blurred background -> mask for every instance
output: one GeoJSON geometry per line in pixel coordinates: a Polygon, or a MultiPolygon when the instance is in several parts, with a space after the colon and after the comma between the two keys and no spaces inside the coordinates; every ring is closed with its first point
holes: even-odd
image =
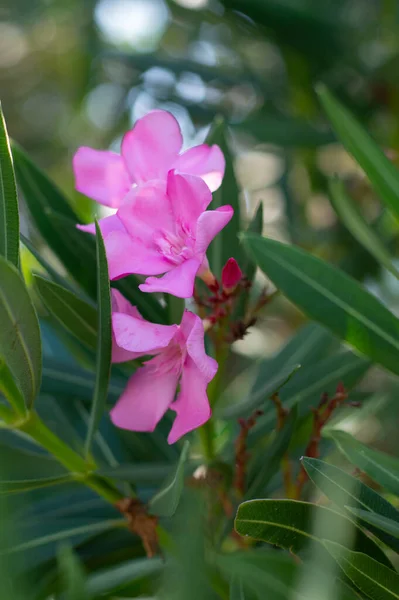
{"type": "MultiPolygon", "coordinates": [[[[397,282],[379,267],[338,222],[327,195],[327,177],[337,172],[344,179],[360,208],[394,252],[397,242],[394,226],[372,194],[362,174],[336,141],[316,99],[315,84],[323,82],[351,109],[395,161],[399,143],[399,1],[393,0],[68,0],[9,0],[0,10],[0,92],[9,132],[68,194],[83,220],[89,220],[98,208],[73,190],[71,158],[79,145],[118,150],[122,135],[138,118],[154,107],[170,110],[180,121],[187,146],[203,141],[215,116],[222,115],[231,127],[231,145],[236,157],[236,172],[241,187],[244,219],[248,221],[261,200],[264,205],[264,233],[300,245],[336,264],[359,279],[396,311],[398,297],[397,282]]],[[[273,354],[297,327],[304,317],[283,299],[276,300],[246,339],[236,343],[236,354],[243,359],[273,354]]],[[[29,232],[29,222],[24,223],[25,233],[29,232]]],[[[259,276],[259,287],[266,282],[259,276]]]]}

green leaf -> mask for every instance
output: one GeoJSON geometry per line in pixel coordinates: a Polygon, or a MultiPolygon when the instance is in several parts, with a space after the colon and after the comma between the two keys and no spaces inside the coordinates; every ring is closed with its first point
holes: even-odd
{"type": "Polygon", "coordinates": [[[355,537],[353,546],[355,550],[361,551],[375,558],[390,567],[390,563],[377,544],[372,540],[348,518],[328,508],[305,502],[290,500],[268,500],[253,500],[245,502],[239,506],[235,522],[235,529],[239,534],[279,546],[297,553],[304,549],[311,541],[319,543],[321,551],[323,540],[336,541],[342,541],[342,533],[347,534],[352,531],[355,537]],[[317,538],[312,530],[312,525],[314,521],[318,523],[317,538]]]}
{"type": "Polygon", "coordinates": [[[87,589],[89,593],[96,597],[111,593],[121,587],[146,577],[156,577],[161,573],[164,567],[164,560],[160,558],[144,559],[131,560],[127,562],[106,568],[90,575],[87,581],[87,589]]]}
{"type": "Polygon", "coordinates": [[[364,129],[344,106],[343,107],[324,85],[318,85],[317,92],[321,103],[329,118],[334,129],[345,148],[355,159],[369,178],[370,182],[382,201],[386,203],[395,215],[399,217],[399,171],[364,129]]]}
{"type": "Polygon", "coordinates": [[[28,407],[32,405],[40,387],[42,363],[40,330],[36,313],[22,278],[16,267],[15,267],[0,256],[0,358],[3,358],[28,407]]]}
{"type": "Polygon", "coordinates": [[[399,278],[399,272],[394,266],[391,258],[388,252],[379,238],[362,216],[354,202],[347,193],[343,182],[337,178],[333,178],[329,183],[330,196],[332,204],[336,212],[342,221],[357,241],[368,250],[373,257],[396,277],[399,278]]]}
{"type": "Polygon", "coordinates": [[[154,497],[149,502],[149,508],[152,514],[162,517],[171,517],[176,511],[184,485],[184,467],[188,457],[190,444],[185,440],[181,453],[175,472],[166,480],[164,484],[154,497]]]}
{"type": "Polygon", "coordinates": [[[176,470],[170,463],[161,463],[143,462],[138,464],[121,464],[114,467],[108,467],[99,469],[97,473],[102,476],[119,481],[129,482],[136,484],[156,484],[165,480],[165,474],[169,477],[173,478],[175,474],[176,470]]]}
{"type": "Polygon", "coordinates": [[[373,450],[358,441],[346,432],[333,430],[328,432],[328,437],[334,440],[338,447],[351,463],[363,471],[384,488],[399,497],[399,460],[379,451],[373,450]]]}
{"type": "Polygon", "coordinates": [[[20,239],[23,244],[28,250],[36,260],[53,280],[63,286],[68,286],[67,282],[50,264],[27,238],[21,233],[20,239]]]}
{"type": "MultiPolygon", "coordinates": [[[[351,389],[368,370],[370,363],[349,351],[344,351],[328,357],[312,365],[300,369],[294,378],[281,389],[280,397],[285,408],[290,409],[296,405],[298,406],[298,416],[301,417],[308,413],[309,409],[318,405],[322,394],[326,392],[330,394],[334,393],[339,382],[343,383],[346,389],[351,389]]],[[[265,408],[265,414],[259,418],[257,423],[250,433],[250,439],[255,440],[271,430],[276,420],[276,413],[274,405],[271,401],[265,408]]]]}
{"type": "Polygon", "coordinates": [[[79,560],[70,546],[65,545],[58,551],[58,563],[64,590],[65,590],[65,600],[88,600],[89,597],[86,588],[86,578],[84,570],[79,560]]]}
{"type": "MultiPolygon", "coordinates": [[[[386,500],[379,494],[359,480],[336,467],[314,458],[304,457],[302,460],[302,464],[311,479],[327,498],[340,508],[346,507],[351,513],[360,518],[358,512],[366,515],[370,515],[371,521],[366,518],[362,519],[369,523],[373,524],[373,519],[379,519],[388,517],[398,522],[397,528],[399,533],[399,512],[386,500]]],[[[397,540],[386,534],[370,529],[375,535],[395,551],[399,552],[399,544],[397,540]]]]}
{"type": "Polygon", "coordinates": [[[269,401],[272,394],[276,393],[293,378],[302,365],[288,365],[276,373],[262,386],[260,386],[246,398],[242,401],[226,407],[216,414],[222,418],[227,419],[248,416],[263,403],[269,401]]]}
{"type": "Polygon", "coordinates": [[[75,481],[71,474],[57,476],[45,477],[36,479],[16,480],[8,480],[10,481],[2,480],[0,482],[0,494],[13,494],[22,493],[37,489],[75,481]]]}
{"type": "MultiPolygon", "coordinates": [[[[246,231],[250,233],[261,235],[263,231],[263,204],[264,203],[260,202],[254,215],[246,231]]],[[[245,255],[244,261],[242,267],[241,267],[244,274],[248,279],[250,281],[252,281],[254,277],[256,269],[256,263],[247,256],[245,255]]]]}
{"type": "Polygon", "coordinates": [[[399,598],[399,575],[394,571],[362,553],[358,552],[352,552],[336,543],[329,541],[325,541],[324,545],[328,551],[333,557],[347,576],[361,592],[374,600],[392,600],[399,598]]]}
{"type": "Polygon", "coordinates": [[[248,596],[246,594],[244,590],[244,586],[241,578],[239,577],[233,577],[230,583],[230,587],[229,600],[247,600],[248,596]]]}
{"type": "Polygon", "coordinates": [[[5,121],[0,102],[0,255],[6,259],[17,267],[19,266],[19,220],[18,201],[13,164],[9,140],[5,121]]]}
{"type": "Polygon", "coordinates": [[[320,322],[342,339],[373,360],[399,375],[399,320],[371,294],[366,291],[353,279],[336,268],[304,251],[269,239],[245,235],[245,246],[264,272],[287,297],[312,319],[320,322]]]}
{"type": "Polygon", "coordinates": [[[217,277],[220,277],[222,269],[224,265],[230,257],[234,257],[241,266],[244,261],[244,254],[241,248],[238,237],[241,226],[241,216],[239,196],[239,190],[235,174],[232,154],[229,147],[228,138],[228,132],[223,119],[219,117],[215,119],[214,123],[207,137],[206,143],[210,145],[217,144],[221,149],[224,155],[226,163],[224,179],[220,188],[213,193],[213,199],[210,205],[209,209],[214,210],[223,205],[230,205],[234,210],[234,214],[231,220],[228,224],[215,238],[212,242],[207,253],[211,269],[217,277]]]}
{"type": "Polygon", "coordinates": [[[72,292],[59,285],[37,275],[34,275],[34,283],[41,299],[51,314],[71,333],[80,341],[85,345],[91,349],[96,349],[97,345],[97,312],[95,308],[77,296],[72,292]]]}
{"type": "Polygon", "coordinates": [[[386,533],[395,538],[399,539],[399,520],[394,521],[388,518],[372,512],[347,506],[346,509],[364,523],[372,526],[373,527],[368,527],[378,538],[383,540],[383,534],[386,533]]]}
{"type": "Polygon", "coordinates": [[[261,496],[268,483],[278,470],[281,461],[288,448],[295,429],[297,418],[297,410],[295,406],[288,416],[281,430],[277,432],[275,437],[270,446],[258,454],[257,459],[251,467],[249,473],[249,482],[248,489],[245,495],[245,499],[251,499],[261,496]]]}
{"type": "Polygon", "coordinates": [[[96,220],[97,258],[97,279],[98,291],[97,295],[98,305],[98,329],[96,379],[88,429],[85,445],[86,455],[90,452],[92,441],[105,409],[109,385],[111,364],[112,342],[111,313],[111,307],[110,288],[107,261],[104,244],[100,229],[96,220]]]}

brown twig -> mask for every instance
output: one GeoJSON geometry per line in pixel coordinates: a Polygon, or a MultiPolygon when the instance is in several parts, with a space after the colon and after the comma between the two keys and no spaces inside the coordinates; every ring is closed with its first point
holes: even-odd
{"type": "Polygon", "coordinates": [[[264,412],[260,410],[256,410],[251,417],[250,416],[247,420],[239,418],[240,432],[235,444],[235,475],[233,483],[233,488],[240,498],[244,496],[246,483],[246,472],[249,455],[247,452],[247,440],[249,431],[254,427],[258,419],[264,412]]]}
{"type": "Polygon", "coordinates": [[[124,498],[115,504],[116,508],[122,513],[127,520],[129,530],[140,537],[147,555],[150,558],[154,556],[158,553],[159,548],[157,530],[158,518],[148,514],[145,506],[141,501],[136,498],[124,498]]]}

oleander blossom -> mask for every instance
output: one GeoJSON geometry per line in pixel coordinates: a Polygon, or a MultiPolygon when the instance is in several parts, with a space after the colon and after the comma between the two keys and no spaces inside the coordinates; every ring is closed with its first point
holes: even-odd
{"type": "Polygon", "coordinates": [[[177,413],[167,440],[171,444],[190,431],[204,424],[212,416],[206,392],[208,383],[212,380],[217,370],[217,362],[205,353],[204,342],[204,329],[201,319],[193,313],[185,311],[180,325],[158,325],[145,321],[136,308],[129,304],[119,292],[112,290],[114,311],[112,317],[113,339],[113,362],[120,362],[146,355],[153,356],[131,376],[124,391],[111,412],[111,420],[118,427],[133,431],[153,431],[160,420],[169,408],[177,413]],[[175,400],[176,389],[180,382],[180,388],[175,400]]]}
{"type": "Polygon", "coordinates": [[[80,147],[75,154],[73,161],[76,189],[96,201],[112,208],[118,208],[126,195],[133,187],[138,187],[151,181],[165,182],[169,171],[174,169],[179,173],[194,175],[202,178],[213,192],[220,186],[224,175],[225,163],[223,154],[217,145],[200,144],[180,154],[183,142],[181,131],[178,122],[168,111],[155,110],[138,120],[132,130],[128,131],[123,138],[120,154],[110,151],[97,150],[87,147],[80,147]]]}

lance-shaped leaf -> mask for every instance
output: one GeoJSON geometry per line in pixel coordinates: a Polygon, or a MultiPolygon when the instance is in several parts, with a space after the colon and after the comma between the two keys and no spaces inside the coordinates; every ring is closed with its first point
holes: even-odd
{"type": "Polygon", "coordinates": [[[34,275],[34,279],[35,285],[41,299],[51,314],[71,333],[80,341],[91,349],[96,349],[97,345],[97,312],[94,307],[77,296],[69,290],[40,276],[34,275]]]}
{"type": "Polygon", "coordinates": [[[65,545],[58,551],[58,563],[62,582],[65,593],[66,600],[88,600],[89,597],[86,588],[86,578],[84,570],[78,558],[69,545],[65,545]]]}
{"type": "Polygon", "coordinates": [[[383,540],[386,533],[395,538],[399,540],[399,520],[395,521],[386,517],[384,517],[379,514],[373,513],[362,509],[358,509],[348,506],[347,505],[347,510],[364,523],[366,523],[366,527],[375,534],[378,538],[383,540]]]}
{"type": "Polygon", "coordinates": [[[363,594],[373,599],[384,600],[392,600],[399,599],[399,574],[363,553],[349,551],[348,549],[330,541],[325,541],[324,546],[337,562],[346,575],[363,594]]]}
{"type": "Polygon", "coordinates": [[[163,517],[171,517],[176,511],[184,485],[184,469],[188,456],[190,444],[185,440],[181,453],[175,472],[166,480],[164,484],[154,497],[150,500],[149,505],[151,513],[163,517]]]}
{"type": "Polygon", "coordinates": [[[371,137],[344,106],[333,96],[325,86],[319,84],[317,91],[320,100],[336,133],[346,149],[355,159],[365,172],[379,197],[392,211],[395,215],[399,217],[399,171],[378,146],[371,137]]]}
{"type": "Polygon", "coordinates": [[[369,475],[374,480],[387,490],[398,496],[399,496],[399,460],[382,452],[370,449],[365,445],[359,442],[348,433],[341,431],[331,431],[326,434],[335,441],[338,447],[352,464],[369,475]]]}
{"type": "Polygon", "coordinates": [[[371,556],[391,568],[390,562],[376,543],[372,540],[348,518],[339,513],[327,508],[309,503],[291,500],[268,500],[253,500],[245,502],[239,506],[235,522],[235,529],[240,535],[247,536],[299,553],[312,541],[320,544],[320,552],[323,548],[323,540],[342,542],[342,532],[348,534],[353,531],[353,548],[371,556]],[[319,525],[316,534],[313,530],[313,524],[315,520],[319,525]]]}
{"type": "Polygon", "coordinates": [[[0,103],[0,256],[2,256],[17,267],[19,264],[19,217],[17,193],[10,145],[6,125],[0,103]]]}
{"type": "Polygon", "coordinates": [[[100,229],[96,221],[97,257],[97,283],[98,315],[97,357],[96,368],[96,378],[89,423],[85,446],[86,454],[90,452],[91,445],[96,432],[105,409],[110,377],[112,345],[111,304],[109,279],[107,262],[104,244],[100,229]]]}
{"type": "Polygon", "coordinates": [[[40,387],[42,363],[40,330],[36,313],[23,280],[16,267],[0,256],[0,358],[4,361],[21,393],[27,406],[32,406],[34,400],[40,387]]]}
{"type": "Polygon", "coordinates": [[[399,320],[378,300],[356,281],[336,268],[304,251],[275,241],[252,235],[245,235],[245,246],[264,272],[287,297],[311,318],[321,323],[342,339],[373,360],[395,373],[399,375],[399,320]]]}
{"type": "Polygon", "coordinates": [[[361,214],[354,202],[347,193],[343,182],[337,178],[333,178],[330,182],[329,186],[331,201],[335,210],[342,221],[357,241],[368,250],[373,257],[396,277],[399,278],[399,272],[395,267],[390,256],[383,243],[361,214]]]}

